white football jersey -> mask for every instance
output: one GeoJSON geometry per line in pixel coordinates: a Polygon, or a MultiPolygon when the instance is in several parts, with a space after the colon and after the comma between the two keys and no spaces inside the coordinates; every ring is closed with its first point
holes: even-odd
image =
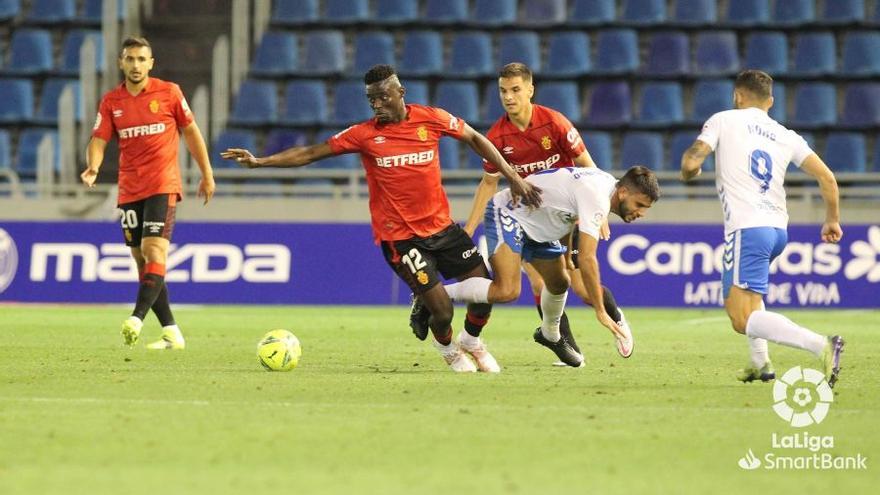
{"type": "Polygon", "coordinates": [[[799,167],[805,159],[813,153],[806,141],[795,132],[786,128],[774,120],[765,112],[756,108],[726,110],[715,114],[705,124],[698,139],[710,146],[715,153],[716,184],[724,215],[725,234],[741,229],[755,227],[773,227],[786,229],[788,222],[783,176],[790,161],[799,167]]]}
{"type": "Polygon", "coordinates": [[[597,168],[566,167],[544,171],[527,176],[525,180],[541,189],[542,205],[538,208],[531,208],[520,204],[514,207],[511,203],[510,189],[506,189],[497,193],[494,197],[494,203],[497,207],[505,208],[512,217],[517,220],[530,239],[540,242],[549,242],[559,240],[570,232],[574,223],[580,219],[579,230],[599,240],[599,230],[605,221],[610,211],[610,198],[615,189],[617,181],[613,176],[597,168]]]}

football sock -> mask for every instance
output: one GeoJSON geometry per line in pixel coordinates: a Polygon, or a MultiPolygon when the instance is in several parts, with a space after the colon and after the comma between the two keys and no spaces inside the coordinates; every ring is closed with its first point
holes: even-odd
{"type": "Polygon", "coordinates": [[[820,358],[826,344],[826,338],[810,330],[796,324],[786,317],[780,314],[768,311],[761,310],[752,312],[746,324],[746,334],[750,337],[761,338],[776,343],[810,351],[820,358]]]}
{"type": "Polygon", "coordinates": [[[748,336],[748,341],[751,361],[754,367],[758,369],[762,368],[769,360],[769,355],[767,341],[766,339],[748,336]]]}
{"type": "Polygon", "coordinates": [[[472,277],[459,282],[446,285],[444,287],[449,297],[454,301],[472,303],[488,303],[488,297],[489,287],[492,281],[490,279],[479,277],[472,277]]]}
{"type": "Polygon", "coordinates": [[[435,339],[438,343],[442,345],[447,346],[451,343],[452,339],[453,331],[451,327],[449,327],[442,331],[432,330],[435,339]]]}
{"type": "MultiPolygon", "coordinates": [[[[566,332],[571,335],[570,323],[566,312],[564,310],[560,318],[559,327],[562,332],[566,332]]],[[[541,296],[534,296],[537,303],[537,310],[540,318],[543,320],[543,312],[540,305],[541,296]]]]}
{"type": "Polygon", "coordinates": [[[478,338],[480,335],[483,328],[488,322],[491,313],[488,313],[483,316],[476,314],[469,308],[468,309],[464,324],[465,333],[471,336],[478,338]]]}
{"type": "Polygon", "coordinates": [[[140,283],[135,308],[132,315],[144,320],[146,315],[150,308],[155,302],[164,284],[165,268],[164,264],[154,263],[147,263],[142,277],[140,283]]]}
{"type": "Polygon", "coordinates": [[[170,307],[170,303],[168,293],[167,284],[163,283],[160,291],[156,299],[151,308],[157,317],[161,325],[164,327],[175,325],[175,321],[170,307]]]}
{"type": "Polygon", "coordinates": [[[603,301],[606,312],[615,322],[619,322],[622,318],[620,313],[616,302],[613,295],[610,290],[606,287],[602,285],[603,297],[603,301]]]}
{"type": "Polygon", "coordinates": [[[566,291],[558,295],[550,293],[545,287],[541,295],[541,308],[543,312],[542,332],[543,336],[552,342],[557,342],[561,337],[559,329],[560,321],[565,305],[568,292],[566,291]]]}

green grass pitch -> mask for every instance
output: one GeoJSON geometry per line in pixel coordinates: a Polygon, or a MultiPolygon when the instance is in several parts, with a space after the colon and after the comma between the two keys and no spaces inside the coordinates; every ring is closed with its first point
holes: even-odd
{"type": "MultiPolygon", "coordinates": [[[[617,356],[610,335],[597,324],[589,308],[570,308],[571,319],[588,363],[582,370],[551,367],[554,355],[530,340],[538,321],[534,309],[497,307],[483,336],[504,369],[500,375],[454,374],[429,343],[415,340],[407,325],[408,307],[181,307],[175,313],[188,341],[186,351],[147,351],[142,346],[159,335],[154,317],[149,318],[138,347],[123,348],[118,328],[128,308],[99,306],[56,307],[0,305],[0,494],[296,493],[301,494],[543,494],[876,493],[880,455],[880,388],[878,311],[781,311],[801,324],[825,333],[840,333],[847,338],[843,372],[827,417],[821,424],[803,429],[791,428],[772,411],[772,384],[735,382],[734,372],[747,361],[747,341],[730,330],[722,310],[628,310],[636,338],[635,354],[628,361],[617,356]],[[773,450],[770,437],[803,433],[834,436],[834,447],[822,450],[836,456],[867,456],[867,470],[742,470],[736,462],[748,453],[806,456],[808,449],[773,450]],[[272,328],[289,328],[302,340],[304,353],[298,368],[289,373],[266,373],[255,358],[255,342],[272,328]]],[[[818,362],[805,353],[770,344],[778,374],[796,365],[818,367],[818,362]]],[[[457,307],[456,326],[460,329],[463,310],[457,307]]]]}

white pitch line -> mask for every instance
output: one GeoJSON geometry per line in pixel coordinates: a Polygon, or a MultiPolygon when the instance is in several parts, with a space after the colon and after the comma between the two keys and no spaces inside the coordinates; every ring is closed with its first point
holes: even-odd
{"type": "Polygon", "coordinates": [[[716,317],[706,317],[683,320],[679,324],[688,325],[695,325],[707,323],[714,323],[727,322],[729,317],[723,316],[718,316],[716,317]]]}

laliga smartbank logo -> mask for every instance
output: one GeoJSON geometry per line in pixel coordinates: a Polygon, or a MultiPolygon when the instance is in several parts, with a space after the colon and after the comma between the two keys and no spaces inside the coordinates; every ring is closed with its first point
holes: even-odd
{"type": "MultiPolygon", "coordinates": [[[[815,435],[805,430],[798,430],[793,433],[771,433],[770,442],[770,450],[761,456],[755,454],[753,449],[749,448],[747,454],[738,460],[738,466],[745,470],[844,470],[867,469],[867,458],[859,453],[854,456],[846,456],[824,450],[835,449],[835,437],[831,435],[815,435]]],[[[813,369],[797,366],[790,369],[773,385],[773,409],[777,416],[794,428],[802,428],[821,423],[826,417],[834,400],[834,395],[822,372],[813,369]]]]}
{"type": "Polygon", "coordinates": [[[12,282],[16,273],[18,258],[17,248],[13,239],[4,229],[0,228],[0,293],[4,292],[12,282]]]}

